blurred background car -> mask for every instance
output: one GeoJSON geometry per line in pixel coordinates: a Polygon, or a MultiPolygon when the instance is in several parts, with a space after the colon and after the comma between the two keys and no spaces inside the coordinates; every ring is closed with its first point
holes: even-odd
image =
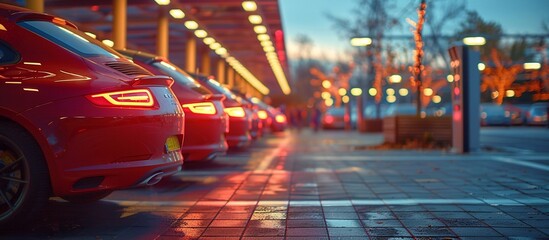
{"type": "Polygon", "coordinates": [[[269,129],[272,133],[281,132],[287,128],[288,122],[286,115],[280,111],[280,110],[269,105],[257,98],[251,98],[250,101],[254,103],[258,106],[259,112],[258,110],[258,115],[263,122],[264,128],[269,129]]]}
{"type": "Polygon", "coordinates": [[[264,125],[263,120],[260,116],[260,106],[252,101],[250,96],[248,97],[243,93],[237,90],[230,91],[236,95],[237,95],[237,100],[241,102],[246,110],[247,114],[251,116],[251,128],[250,133],[253,140],[259,139],[264,133],[265,128],[264,125]]]}
{"type": "Polygon", "coordinates": [[[184,113],[170,88],[173,78],[155,76],[79,30],[73,24],[54,16],[32,12],[26,9],[0,4],[0,74],[4,83],[0,89],[0,196],[0,226],[26,224],[36,216],[44,206],[50,196],[57,196],[72,202],[90,202],[104,198],[114,190],[141,185],[151,185],[180,170],[183,160],[180,150],[184,135],[184,113]]]}
{"type": "Polygon", "coordinates": [[[531,105],[527,113],[526,118],[526,124],[529,125],[539,126],[543,125],[547,125],[547,109],[549,105],[549,103],[545,102],[541,102],[539,103],[535,103],[531,105]]]}
{"type": "Polygon", "coordinates": [[[480,117],[481,117],[480,121],[482,126],[491,126],[498,125],[511,126],[511,112],[504,107],[506,106],[492,103],[481,103],[480,108],[480,117]]]}
{"type": "Polygon", "coordinates": [[[345,108],[341,107],[329,107],[325,112],[322,117],[321,124],[322,122],[322,128],[325,129],[344,129],[345,127],[346,117],[345,112],[345,108]]]}
{"type": "Polygon", "coordinates": [[[413,116],[417,115],[417,105],[412,103],[397,103],[393,104],[389,104],[387,108],[384,113],[381,114],[385,117],[387,116],[406,115],[408,116],[413,115],[413,116]]]}
{"type": "Polygon", "coordinates": [[[225,112],[228,116],[229,120],[228,132],[226,134],[226,138],[229,148],[244,148],[250,145],[252,140],[251,134],[252,126],[252,117],[246,109],[245,111],[246,106],[239,99],[235,94],[228,89],[224,87],[214,79],[201,75],[194,75],[199,82],[204,86],[214,93],[226,95],[223,101],[225,112]]]}
{"type": "Polygon", "coordinates": [[[196,81],[184,71],[173,64],[169,60],[156,55],[133,50],[118,50],[118,51],[142,67],[157,75],[166,75],[171,77],[175,80],[172,89],[182,106],[186,116],[185,120],[186,132],[184,142],[181,150],[186,161],[214,160],[217,155],[226,153],[228,147],[225,137],[226,124],[228,120],[224,112],[222,101],[225,97],[223,94],[214,94],[196,81]]]}
{"type": "Polygon", "coordinates": [[[523,125],[526,119],[526,110],[522,108],[517,105],[507,104],[506,105],[505,103],[504,108],[506,111],[509,111],[511,120],[511,125],[523,125]]]}

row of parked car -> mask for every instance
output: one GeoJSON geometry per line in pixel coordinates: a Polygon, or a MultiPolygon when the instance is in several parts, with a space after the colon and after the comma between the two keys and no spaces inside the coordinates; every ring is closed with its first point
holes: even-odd
{"type": "Polygon", "coordinates": [[[104,198],[115,190],[144,185],[153,185],[165,177],[179,172],[184,162],[210,160],[232,148],[244,148],[267,131],[283,131],[286,125],[285,116],[276,109],[257,99],[235,94],[211,77],[197,75],[191,76],[166,59],[154,55],[132,50],[114,50],[82,32],[73,24],[60,18],[5,4],[0,4],[0,228],[19,224],[32,218],[45,204],[50,196],[57,196],[71,202],[91,202],[104,198]]]}
{"type": "MultiPolygon", "coordinates": [[[[480,106],[480,122],[482,126],[506,126],[517,125],[540,126],[546,126],[548,123],[547,118],[549,102],[539,102],[531,104],[515,104],[517,105],[505,104],[502,105],[490,103],[482,103],[480,106]]],[[[343,129],[345,125],[345,109],[342,107],[331,107],[323,114],[322,123],[323,128],[328,129],[334,128],[337,129],[343,129]]],[[[407,103],[403,104],[398,104],[380,105],[379,118],[396,115],[416,115],[417,108],[416,104],[407,103]]],[[[452,104],[447,104],[440,107],[430,107],[421,112],[426,116],[436,116],[434,117],[450,116],[452,112],[452,104]]],[[[364,111],[364,118],[376,118],[377,114],[377,110],[375,105],[368,105],[364,111]]],[[[356,125],[356,109],[352,107],[350,117],[351,125],[356,125]]]]}

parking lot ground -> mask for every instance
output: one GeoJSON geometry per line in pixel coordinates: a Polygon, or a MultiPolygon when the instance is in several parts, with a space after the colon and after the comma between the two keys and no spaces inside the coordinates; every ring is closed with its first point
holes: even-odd
{"type": "Polygon", "coordinates": [[[366,147],[382,143],[383,137],[379,134],[360,134],[356,132],[293,130],[279,134],[270,135],[253,144],[248,150],[232,151],[212,162],[187,165],[182,172],[151,187],[119,191],[99,202],[86,205],[72,204],[53,198],[44,216],[29,230],[12,229],[0,238],[15,239],[47,238],[104,239],[423,239],[549,239],[549,155],[531,153],[525,155],[502,152],[480,152],[462,155],[440,150],[370,150],[366,147]]]}

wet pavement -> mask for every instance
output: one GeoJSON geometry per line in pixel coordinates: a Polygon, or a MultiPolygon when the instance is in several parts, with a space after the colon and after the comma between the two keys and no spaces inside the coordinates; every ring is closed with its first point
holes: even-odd
{"type": "Polygon", "coordinates": [[[255,143],[247,151],[234,151],[209,163],[187,165],[181,173],[152,187],[118,191],[100,202],[84,205],[71,204],[58,199],[52,199],[44,216],[28,229],[15,229],[11,232],[0,234],[0,239],[247,239],[518,239],[549,239],[549,156],[531,151],[527,154],[492,151],[460,155],[441,150],[408,150],[388,151],[367,149],[384,141],[382,135],[340,131],[323,131],[315,133],[308,130],[298,131],[294,130],[266,137],[255,143]]]}

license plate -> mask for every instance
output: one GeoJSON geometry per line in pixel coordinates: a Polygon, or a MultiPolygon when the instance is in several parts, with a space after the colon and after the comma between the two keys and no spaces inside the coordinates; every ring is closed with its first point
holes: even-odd
{"type": "Polygon", "coordinates": [[[178,137],[174,136],[169,136],[171,137],[168,137],[165,143],[165,147],[167,152],[170,152],[178,150],[181,148],[181,144],[180,143],[178,137]]]}

